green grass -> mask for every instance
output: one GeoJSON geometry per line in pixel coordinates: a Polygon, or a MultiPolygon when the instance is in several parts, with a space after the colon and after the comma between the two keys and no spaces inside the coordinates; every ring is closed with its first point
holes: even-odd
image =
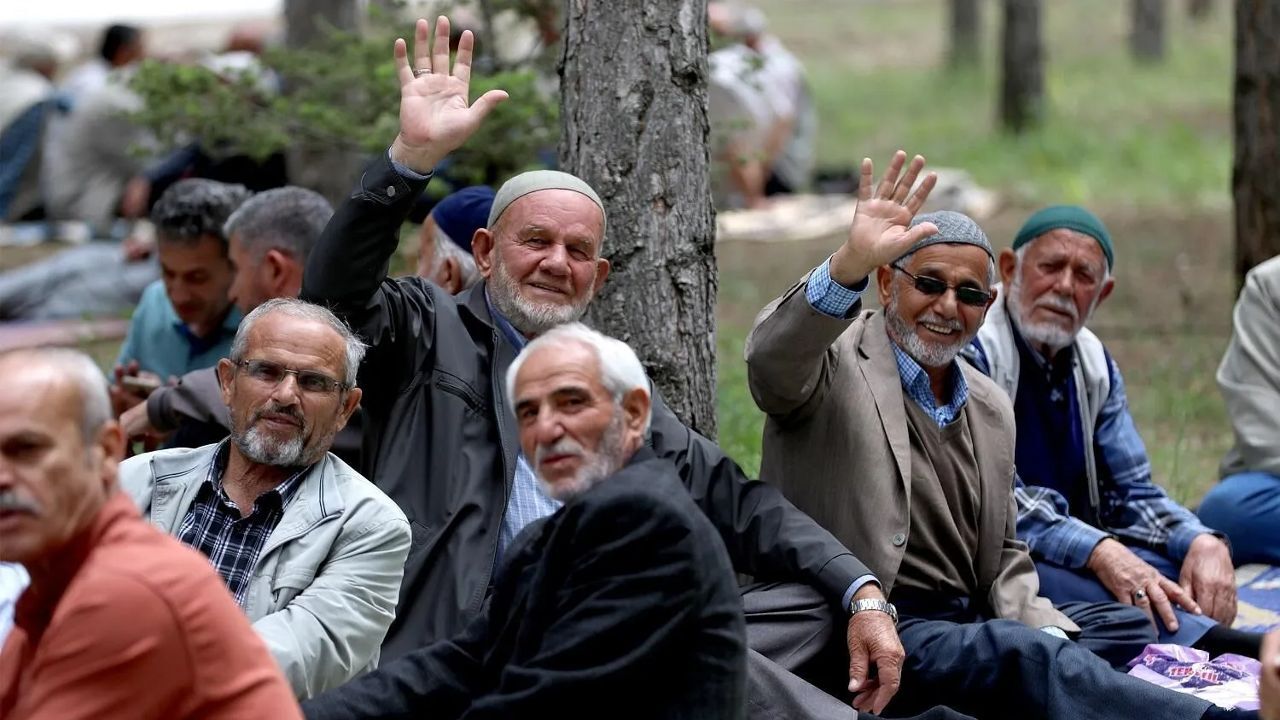
{"type": "MultiPolygon", "coordinates": [[[[1117,243],[1117,289],[1092,323],[1124,371],[1132,412],[1149,449],[1155,478],[1182,502],[1195,502],[1216,479],[1218,463],[1232,436],[1212,376],[1230,333],[1232,224],[1230,210],[1232,33],[1229,12],[1222,8],[1204,24],[1191,24],[1181,4],[1168,4],[1167,60],[1151,67],[1135,64],[1126,53],[1128,3],[1100,0],[1045,3],[1046,101],[1041,129],[1015,138],[996,129],[998,3],[985,3],[983,60],[979,67],[957,74],[944,69],[946,3],[939,0],[759,0],[772,29],[807,66],[821,116],[819,156],[825,166],[850,168],[865,155],[882,164],[899,147],[926,155],[933,165],[966,168],[980,184],[999,191],[1006,205],[983,224],[996,246],[1006,245],[1026,215],[1037,206],[1054,202],[1086,203],[1106,220],[1117,243]]],[[[758,468],[762,419],[747,391],[741,348],[755,312],[836,247],[840,237],[827,242],[794,246],[720,246],[719,442],[752,473],[758,468]]]]}

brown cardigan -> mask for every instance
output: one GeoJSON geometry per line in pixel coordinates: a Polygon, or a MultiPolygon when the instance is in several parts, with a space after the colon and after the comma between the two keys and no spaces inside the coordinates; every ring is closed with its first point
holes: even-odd
{"type": "MultiPolygon", "coordinates": [[[[777,484],[794,504],[824,526],[871,568],[887,592],[891,592],[908,541],[910,496],[910,444],[901,381],[880,311],[864,311],[852,319],[834,319],[813,309],[805,297],[804,280],[769,305],[759,314],[746,346],[750,388],[758,406],[768,414],[764,432],[761,479],[777,484]]],[[[980,582],[970,598],[995,617],[1017,620],[1033,627],[1053,625],[1073,632],[1079,628],[1038,594],[1038,578],[1025,545],[1016,539],[1016,508],[1013,495],[1015,426],[1010,402],[990,380],[964,363],[959,364],[970,389],[966,411],[980,472],[980,519],[977,573],[980,582]]]]}
{"type": "Polygon", "coordinates": [[[51,567],[31,570],[32,584],[17,603],[14,628],[0,652],[0,716],[8,720],[96,720],[113,718],[181,720],[185,718],[301,720],[301,712],[282,674],[205,557],[145,524],[124,493],[116,493],[104,506],[90,527],[59,551],[51,567]]]}

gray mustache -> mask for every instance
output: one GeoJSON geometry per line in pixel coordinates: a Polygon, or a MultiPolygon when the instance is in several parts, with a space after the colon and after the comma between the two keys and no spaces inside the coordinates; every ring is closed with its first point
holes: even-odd
{"type": "Polygon", "coordinates": [[[12,490],[0,491],[0,511],[13,512],[23,512],[31,514],[38,514],[41,508],[33,502],[20,497],[12,490]]]}

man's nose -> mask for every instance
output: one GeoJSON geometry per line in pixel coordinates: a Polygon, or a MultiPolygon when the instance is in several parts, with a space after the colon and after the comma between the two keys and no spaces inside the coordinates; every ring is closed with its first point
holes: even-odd
{"type": "Polygon", "coordinates": [[[568,274],[568,254],[564,245],[558,244],[552,244],[545,252],[539,266],[543,270],[550,273],[558,275],[564,275],[568,274]]]}

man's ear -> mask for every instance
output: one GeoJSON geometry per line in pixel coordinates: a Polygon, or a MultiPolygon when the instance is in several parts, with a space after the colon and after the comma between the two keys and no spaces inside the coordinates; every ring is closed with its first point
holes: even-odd
{"type": "Polygon", "coordinates": [[[345,427],[351,416],[359,405],[362,395],[362,390],[358,387],[353,387],[347,393],[336,422],[335,432],[340,431],[345,427]]]}
{"type": "Polygon", "coordinates": [[[437,279],[436,277],[437,284],[451,294],[457,294],[462,288],[462,280],[457,259],[451,256],[444,259],[441,265],[437,279]]]}
{"type": "Polygon", "coordinates": [[[1017,267],[1017,258],[1016,253],[1013,249],[1006,248],[1000,252],[997,262],[1000,276],[1002,282],[1006,288],[1012,283],[1013,277],[1017,267]]]}
{"type": "Polygon", "coordinates": [[[1103,287],[1095,304],[1095,309],[1103,303],[1107,299],[1114,289],[1115,281],[1114,277],[1108,276],[1104,283],[1103,287]]]}
{"type": "Polygon", "coordinates": [[[230,407],[232,392],[231,388],[236,368],[233,362],[227,358],[223,358],[218,361],[216,369],[222,400],[227,407],[230,407]]]}
{"type": "Polygon", "coordinates": [[[492,255],[494,251],[496,240],[490,229],[486,228],[478,228],[473,236],[472,243],[472,254],[482,278],[488,279],[492,270],[492,255]]]}
{"type": "Polygon", "coordinates": [[[301,287],[301,266],[290,256],[278,249],[270,249],[263,256],[262,268],[258,271],[265,277],[267,287],[271,290],[273,297],[286,297],[296,295],[301,287]]]}
{"type": "Polygon", "coordinates": [[[877,288],[880,302],[882,307],[887,307],[891,295],[891,286],[893,278],[893,271],[888,265],[877,267],[876,276],[877,288]]]}
{"type": "Polygon", "coordinates": [[[602,257],[596,261],[597,265],[597,271],[592,290],[593,296],[600,290],[607,278],[611,268],[610,262],[606,259],[602,257]]]}
{"type": "Polygon", "coordinates": [[[622,396],[621,407],[625,415],[625,427],[639,438],[642,445],[644,440],[644,421],[649,415],[651,408],[652,402],[648,389],[634,388],[622,396]]]}
{"type": "Polygon", "coordinates": [[[93,444],[91,451],[96,462],[101,463],[103,489],[109,492],[117,485],[119,463],[123,460],[127,442],[123,429],[117,421],[113,420],[107,422],[100,428],[96,437],[91,440],[93,444]]]}

